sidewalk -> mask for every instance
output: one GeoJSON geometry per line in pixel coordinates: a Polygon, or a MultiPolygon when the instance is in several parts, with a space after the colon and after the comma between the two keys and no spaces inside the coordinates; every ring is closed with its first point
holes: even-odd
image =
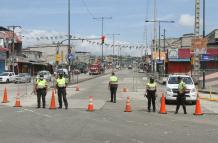
{"type": "MultiPolygon", "coordinates": [[[[199,92],[206,93],[218,94],[218,87],[217,89],[218,83],[218,72],[214,72],[214,73],[207,74],[205,77],[205,89],[199,88],[199,92]]],[[[200,77],[200,84],[201,82],[200,86],[202,87],[203,77],[200,77]]]]}

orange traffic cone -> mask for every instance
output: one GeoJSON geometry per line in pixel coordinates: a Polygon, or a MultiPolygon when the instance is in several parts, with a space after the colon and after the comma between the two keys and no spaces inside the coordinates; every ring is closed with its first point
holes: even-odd
{"type": "Polygon", "coordinates": [[[5,86],[3,99],[2,103],[8,103],[9,102],[8,99],[7,90],[5,86]]]}
{"type": "Polygon", "coordinates": [[[127,92],[128,91],[126,87],[124,87],[123,90],[123,92],[127,92]]]}
{"type": "Polygon", "coordinates": [[[163,114],[167,114],[166,110],[165,99],[164,95],[162,93],[161,101],[160,112],[158,113],[163,114]]]}
{"type": "Polygon", "coordinates": [[[55,97],[54,88],[52,91],[52,96],[50,105],[50,109],[56,109],[55,97]]]}
{"type": "Polygon", "coordinates": [[[195,111],[194,115],[203,115],[200,104],[200,102],[199,98],[197,98],[196,103],[195,111]]]}
{"type": "Polygon", "coordinates": [[[132,112],[131,108],[130,97],[128,95],[127,99],[126,104],[125,112],[132,112]]]}
{"type": "Polygon", "coordinates": [[[23,107],[21,105],[20,98],[18,97],[16,97],[16,99],[14,107],[23,107]]]}
{"type": "Polygon", "coordinates": [[[93,101],[93,97],[91,95],[89,98],[89,102],[88,106],[87,111],[93,112],[94,110],[93,101]]]}
{"type": "Polygon", "coordinates": [[[80,88],[78,84],[76,87],[76,91],[80,91],[80,88]]]}

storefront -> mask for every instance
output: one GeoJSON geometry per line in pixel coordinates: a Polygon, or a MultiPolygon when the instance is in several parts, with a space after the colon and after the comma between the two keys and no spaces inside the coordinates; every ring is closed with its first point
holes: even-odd
{"type": "Polygon", "coordinates": [[[167,74],[174,73],[187,73],[191,72],[192,67],[191,64],[190,57],[191,59],[190,49],[168,49],[168,59],[166,63],[166,72],[167,74]]]}
{"type": "Polygon", "coordinates": [[[5,68],[6,64],[5,66],[6,61],[6,57],[7,59],[6,54],[6,52],[9,50],[5,48],[0,48],[0,73],[5,71],[6,69],[5,68]]]}

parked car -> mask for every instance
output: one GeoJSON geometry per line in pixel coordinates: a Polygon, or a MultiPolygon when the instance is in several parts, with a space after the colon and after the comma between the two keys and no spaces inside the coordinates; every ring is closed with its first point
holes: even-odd
{"type": "Polygon", "coordinates": [[[15,73],[13,72],[4,72],[0,74],[0,81],[1,83],[5,83],[14,82],[15,78],[15,73]]]}
{"type": "Polygon", "coordinates": [[[39,79],[40,75],[43,75],[44,77],[44,79],[48,80],[46,81],[51,81],[51,75],[49,71],[39,71],[37,74],[36,79],[39,79]]]}
{"type": "Polygon", "coordinates": [[[19,73],[15,78],[15,83],[28,83],[26,82],[30,83],[31,81],[31,75],[28,73],[19,73]]]}
{"type": "Polygon", "coordinates": [[[73,72],[76,76],[77,75],[81,73],[79,69],[74,69],[73,72]]]}
{"type": "Polygon", "coordinates": [[[130,65],[129,64],[128,69],[132,69],[132,65],[130,65]]]}
{"type": "Polygon", "coordinates": [[[139,69],[138,72],[139,73],[144,73],[144,70],[143,69],[139,69]]]}
{"type": "Polygon", "coordinates": [[[186,100],[186,101],[191,102],[194,104],[196,103],[197,95],[197,93],[193,79],[188,75],[181,74],[177,74],[175,75],[169,75],[169,76],[166,83],[166,88],[165,95],[166,103],[169,103],[171,101],[176,101],[176,100],[178,93],[178,77],[180,76],[185,84],[186,84],[186,88],[187,88],[185,92],[186,100]]]}

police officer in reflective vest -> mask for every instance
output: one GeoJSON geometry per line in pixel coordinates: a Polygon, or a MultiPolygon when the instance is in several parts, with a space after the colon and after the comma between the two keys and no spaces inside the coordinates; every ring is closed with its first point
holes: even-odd
{"type": "Polygon", "coordinates": [[[178,77],[178,90],[177,101],[177,105],[176,109],[175,114],[177,114],[181,104],[183,106],[184,114],[187,114],[186,109],[186,104],[185,106],[186,102],[185,104],[186,100],[185,94],[186,86],[184,82],[183,82],[181,77],[178,77]]]}
{"type": "Polygon", "coordinates": [[[62,97],[64,102],[65,108],[66,109],[68,109],[68,104],[66,96],[66,89],[67,83],[66,85],[66,80],[63,76],[63,73],[59,73],[59,77],[56,81],[56,87],[58,90],[58,94],[59,108],[60,110],[62,107],[62,97]]]}
{"type": "Polygon", "coordinates": [[[118,80],[117,75],[116,77],[114,72],[112,72],[112,74],[110,78],[109,85],[109,87],[111,95],[111,102],[117,103],[116,102],[116,94],[118,86],[118,80]]]}
{"type": "Polygon", "coordinates": [[[44,109],[46,105],[46,101],[45,99],[47,92],[47,82],[43,77],[43,75],[40,75],[39,79],[37,79],[35,86],[35,90],[37,94],[37,108],[40,108],[41,106],[40,107],[41,103],[41,97],[42,99],[43,107],[44,109]]]}
{"type": "Polygon", "coordinates": [[[156,90],[157,86],[156,88],[156,83],[155,83],[153,78],[151,76],[150,80],[149,84],[148,82],[146,86],[147,92],[148,106],[148,112],[150,112],[151,104],[152,103],[153,108],[153,112],[157,111],[156,110],[155,102],[156,98],[156,90]]]}

